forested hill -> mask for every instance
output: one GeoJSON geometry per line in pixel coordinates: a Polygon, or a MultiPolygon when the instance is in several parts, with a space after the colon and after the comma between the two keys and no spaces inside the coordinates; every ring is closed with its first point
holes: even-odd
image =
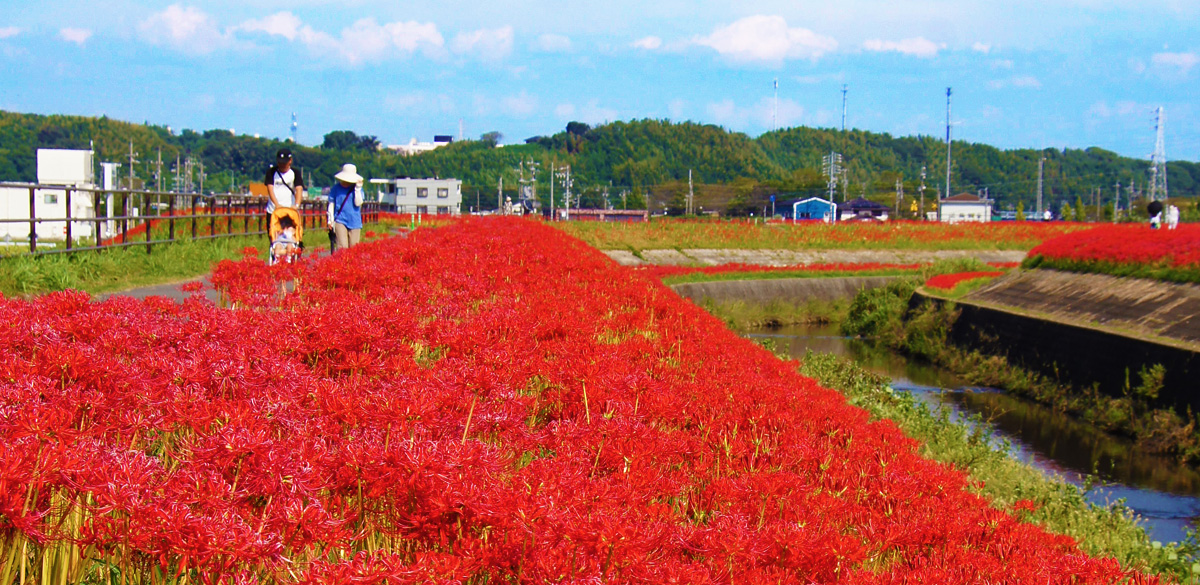
{"type": "MultiPolygon", "coordinates": [[[[347,132],[331,132],[320,147],[291,146],[311,185],[327,185],[344,162],[355,162],[365,176],[436,176],[461,178],[468,193],[482,192],[491,201],[501,176],[508,188],[516,187],[516,168],[523,159],[539,162],[540,192],[547,191],[550,165],[571,165],[577,192],[609,185],[643,191],[687,183],[689,169],[697,185],[728,185],[731,192],[781,192],[796,196],[821,193],[825,188],[821,158],[831,151],[841,152],[848,172],[839,187],[852,196],[864,195],[889,200],[899,178],[907,195],[916,194],[924,166],[928,197],[945,184],[945,143],[933,137],[895,137],[880,133],[802,128],[783,129],[754,138],[710,125],[643,120],[591,126],[574,121],[557,134],[529,138],[526,143],[496,148],[491,140],[468,140],[410,158],[379,150],[375,138],[347,132]]],[[[259,180],[276,149],[289,143],[214,130],[171,132],[167,127],[80,116],[44,116],[0,111],[0,181],[32,181],[36,178],[35,148],[86,148],[93,143],[99,159],[127,163],[130,141],[138,155],[136,174],[145,180],[153,175],[152,161],[162,152],[164,185],[169,186],[177,156],[202,160],[207,177],[204,188],[218,190],[259,180]]],[[[952,183],[955,193],[985,189],[1006,208],[1021,200],[1029,207],[1036,192],[1038,160],[1044,156],[1044,191],[1047,202],[1086,198],[1098,187],[1110,198],[1115,183],[1146,190],[1148,162],[1099,149],[1001,150],[987,145],[954,142],[952,183]]],[[[1172,197],[1200,195],[1200,163],[1177,161],[1168,164],[1168,183],[1172,197]]]]}

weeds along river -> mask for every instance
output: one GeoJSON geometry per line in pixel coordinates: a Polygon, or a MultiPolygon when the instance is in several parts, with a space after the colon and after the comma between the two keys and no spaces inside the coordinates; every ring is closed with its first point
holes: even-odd
{"type": "Polygon", "coordinates": [[[1090,501],[1102,504],[1121,499],[1143,518],[1151,539],[1166,542],[1182,540],[1195,521],[1200,520],[1200,472],[1170,458],[1140,451],[1128,441],[1115,437],[1037,403],[993,389],[965,386],[951,374],[930,365],[907,360],[904,356],[866,341],[843,336],[836,325],[803,325],[778,328],[741,330],[740,334],[753,339],[771,338],[778,349],[799,360],[809,350],[850,358],[864,368],[892,379],[892,388],[908,392],[935,408],[947,411],[952,419],[971,424],[976,415],[992,423],[994,444],[1001,445],[1005,439],[1012,445],[1011,455],[1051,475],[1057,475],[1074,484],[1091,488],[1086,492],[1090,501]]]}

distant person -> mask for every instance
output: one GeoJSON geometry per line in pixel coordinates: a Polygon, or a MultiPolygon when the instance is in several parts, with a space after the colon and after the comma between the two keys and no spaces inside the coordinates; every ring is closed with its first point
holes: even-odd
{"type": "Polygon", "coordinates": [[[292,169],[293,155],[289,149],[284,148],[277,151],[275,164],[269,167],[264,179],[267,189],[269,200],[266,210],[268,226],[270,222],[270,216],[277,207],[287,207],[296,208],[302,197],[302,193],[305,186],[300,169],[292,169]]]}
{"type": "Polygon", "coordinates": [[[1159,229],[1163,218],[1163,204],[1158,201],[1153,201],[1148,204],[1147,209],[1151,229],[1159,229]]]}
{"type": "Polygon", "coordinates": [[[1178,208],[1174,205],[1170,205],[1167,207],[1166,218],[1168,229],[1174,230],[1178,227],[1180,213],[1178,208]]]}
{"type": "Polygon", "coordinates": [[[1043,216],[1043,221],[1051,221],[1052,219],[1052,215],[1051,211],[1047,209],[1047,210],[1044,211],[1043,216]]]}
{"type": "Polygon", "coordinates": [[[363,193],[362,189],[363,177],[358,174],[354,164],[346,163],[339,173],[335,174],[336,183],[329,191],[328,215],[335,234],[336,252],[356,245],[360,242],[362,225],[361,208],[363,201],[363,193]]]}

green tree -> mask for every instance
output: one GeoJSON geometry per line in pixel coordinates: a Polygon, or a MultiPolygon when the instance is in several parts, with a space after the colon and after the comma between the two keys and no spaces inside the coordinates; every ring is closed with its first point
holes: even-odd
{"type": "Polygon", "coordinates": [[[1026,219],[1024,208],[1024,202],[1019,200],[1016,206],[1016,221],[1025,221],[1026,219]]]}

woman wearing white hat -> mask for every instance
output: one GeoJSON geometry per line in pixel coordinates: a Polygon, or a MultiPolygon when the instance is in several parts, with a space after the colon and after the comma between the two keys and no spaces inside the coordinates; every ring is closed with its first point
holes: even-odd
{"type": "Polygon", "coordinates": [[[363,193],[362,189],[363,177],[358,174],[354,164],[346,163],[339,173],[335,174],[336,183],[329,191],[328,221],[334,231],[336,242],[336,250],[342,250],[357,244],[360,240],[362,227],[361,208],[363,201],[363,193]]]}

